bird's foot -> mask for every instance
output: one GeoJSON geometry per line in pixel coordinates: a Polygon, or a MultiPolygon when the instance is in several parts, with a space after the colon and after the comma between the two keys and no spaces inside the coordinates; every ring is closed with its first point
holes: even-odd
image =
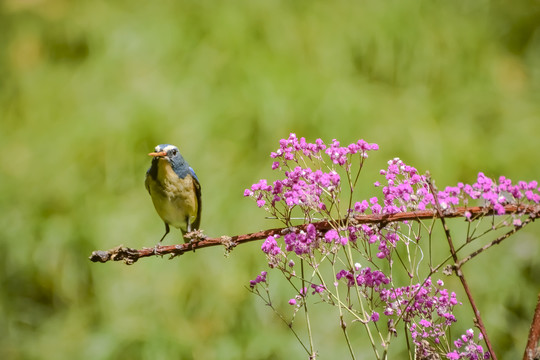
{"type": "Polygon", "coordinates": [[[184,238],[188,240],[187,242],[191,244],[194,244],[207,238],[207,236],[203,234],[203,230],[199,229],[190,232],[184,235],[184,238]]]}

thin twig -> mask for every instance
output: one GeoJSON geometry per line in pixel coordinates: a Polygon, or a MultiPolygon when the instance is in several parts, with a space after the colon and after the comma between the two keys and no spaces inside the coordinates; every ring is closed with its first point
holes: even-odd
{"type": "Polygon", "coordinates": [[[538,347],[538,343],[540,339],[540,295],[539,293],[537,303],[532,323],[531,325],[526,348],[524,355],[523,360],[534,360],[540,358],[540,350],[538,347]]]}
{"type": "Polygon", "coordinates": [[[522,229],[527,225],[534,221],[537,217],[530,217],[523,221],[520,225],[516,226],[506,233],[502,235],[496,239],[485,245],[481,248],[471,253],[471,254],[464,258],[454,265],[454,268],[457,269],[461,268],[465,263],[469,261],[473,258],[491,247],[500,243],[518,231],[522,229]]]}
{"type": "MultiPolygon", "coordinates": [[[[223,236],[219,238],[205,238],[182,244],[171,245],[137,249],[126,247],[121,245],[106,251],[99,250],[93,251],[89,259],[94,262],[123,261],[127,264],[133,264],[139,259],[144,257],[170,255],[174,257],[198,249],[212,246],[223,245],[229,251],[236,246],[248,242],[265,239],[269,236],[283,235],[290,231],[290,228],[275,228],[252,233],[233,236],[223,236]]],[[[466,212],[470,213],[472,218],[483,215],[494,215],[493,209],[484,207],[460,207],[448,209],[440,212],[433,210],[414,211],[391,214],[381,214],[357,215],[352,218],[335,221],[322,221],[314,223],[316,228],[323,231],[338,227],[349,222],[354,225],[365,224],[383,224],[406,221],[438,218],[442,217],[449,218],[464,217],[466,212]]],[[[514,205],[505,205],[505,214],[526,214],[533,218],[540,216],[540,206],[514,205]]],[[[295,226],[296,230],[305,230],[307,224],[295,226]]]]}

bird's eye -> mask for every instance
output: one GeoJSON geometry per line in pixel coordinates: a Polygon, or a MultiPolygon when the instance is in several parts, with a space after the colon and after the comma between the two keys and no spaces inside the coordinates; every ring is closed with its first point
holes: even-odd
{"type": "Polygon", "coordinates": [[[177,153],[177,150],[175,149],[172,150],[172,154],[174,157],[177,153]]]}

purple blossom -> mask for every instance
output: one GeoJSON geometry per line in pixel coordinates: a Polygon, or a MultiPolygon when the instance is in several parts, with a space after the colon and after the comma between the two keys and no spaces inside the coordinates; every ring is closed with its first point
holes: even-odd
{"type": "Polygon", "coordinates": [[[321,293],[325,291],[326,290],[325,286],[321,284],[322,285],[311,284],[311,288],[315,290],[312,293],[312,294],[321,293]]]}
{"type": "Polygon", "coordinates": [[[380,291],[382,285],[387,285],[391,280],[379,270],[372,271],[369,267],[362,268],[355,265],[355,273],[344,269],[340,271],[336,274],[336,279],[339,280],[343,278],[347,279],[347,286],[351,287],[355,285],[355,284],[359,286],[372,289],[376,291],[380,291]]]}
{"type": "Polygon", "coordinates": [[[390,279],[380,271],[376,270],[372,272],[369,267],[364,267],[366,268],[361,269],[359,273],[356,277],[356,281],[357,285],[362,286],[379,289],[381,285],[385,285],[389,283],[390,279]]]}
{"type": "Polygon", "coordinates": [[[364,200],[361,202],[356,202],[354,205],[354,210],[359,213],[364,213],[369,207],[368,201],[364,200]]]}
{"type": "Polygon", "coordinates": [[[307,224],[306,231],[292,232],[289,233],[284,236],[285,248],[286,252],[294,252],[298,255],[307,254],[311,253],[318,245],[318,232],[313,224],[307,224]]]}
{"type": "Polygon", "coordinates": [[[307,237],[314,239],[316,237],[317,233],[315,226],[311,223],[309,223],[306,228],[307,237]]]}
{"type": "Polygon", "coordinates": [[[289,304],[294,306],[295,305],[297,304],[296,300],[293,298],[291,298],[288,302],[289,304]]]}
{"type": "Polygon", "coordinates": [[[330,229],[332,230],[327,231],[324,237],[324,238],[326,242],[330,243],[339,239],[339,237],[338,232],[334,229],[330,229]]]}
{"type": "MultiPolygon", "coordinates": [[[[422,346],[422,339],[430,338],[436,343],[440,338],[445,336],[445,329],[457,320],[451,313],[454,306],[458,303],[454,292],[450,293],[445,289],[439,288],[433,285],[429,277],[423,284],[394,288],[384,288],[379,292],[381,301],[386,304],[385,313],[388,317],[392,315],[402,316],[404,321],[409,324],[409,330],[416,346],[422,346]]],[[[437,285],[440,286],[441,282],[437,281],[437,285]]]]}
{"type": "Polygon", "coordinates": [[[266,180],[262,179],[259,183],[253,184],[250,190],[243,191],[245,196],[251,196],[255,198],[259,207],[265,206],[265,203],[271,202],[272,208],[283,201],[284,205],[291,208],[297,205],[311,209],[322,210],[326,209],[323,192],[330,193],[335,192],[341,181],[339,174],[335,171],[324,172],[320,170],[313,171],[309,168],[303,168],[297,165],[295,168],[284,172],[286,177],[281,180],[276,180],[272,185],[268,185],[266,180]]]}
{"type": "Polygon", "coordinates": [[[354,286],[355,282],[355,280],[353,275],[350,271],[344,270],[342,270],[336,274],[336,279],[339,280],[343,278],[344,278],[347,280],[347,284],[349,287],[354,286]]]}
{"type": "Polygon", "coordinates": [[[261,247],[262,251],[271,256],[275,256],[281,253],[282,253],[281,249],[278,245],[276,239],[279,238],[279,235],[275,236],[268,236],[268,237],[264,242],[261,247]]]}
{"type": "Polygon", "coordinates": [[[349,160],[349,156],[359,153],[363,157],[367,157],[367,152],[370,151],[378,150],[378,145],[368,143],[362,140],[341,148],[339,141],[334,139],[328,148],[321,139],[317,139],[314,143],[308,143],[304,137],[298,139],[295,133],[291,133],[288,138],[280,140],[280,145],[279,149],[271,153],[271,157],[277,160],[281,160],[283,165],[287,165],[288,160],[298,162],[302,156],[309,158],[320,158],[323,151],[328,155],[334,164],[344,165],[349,160]]]}
{"type": "Polygon", "coordinates": [[[299,156],[304,156],[308,158],[320,158],[320,152],[325,151],[326,146],[321,139],[317,139],[315,143],[307,143],[304,137],[298,139],[295,133],[291,133],[288,139],[284,139],[280,140],[280,148],[274,152],[271,153],[271,158],[277,159],[282,161],[283,165],[287,165],[287,161],[297,161],[299,156]]]}
{"type": "Polygon", "coordinates": [[[262,282],[266,282],[267,271],[262,271],[254,280],[250,280],[250,288],[252,288],[252,289],[258,284],[262,282]]]}
{"type": "MultiPolygon", "coordinates": [[[[437,193],[440,208],[444,210],[453,207],[467,205],[469,200],[483,200],[483,205],[492,207],[497,215],[503,215],[507,212],[504,206],[524,198],[528,201],[535,204],[540,203],[540,192],[536,181],[527,182],[521,181],[514,185],[511,180],[501,176],[498,184],[492,179],[487,177],[484,173],[480,172],[475,183],[471,185],[460,183],[455,186],[449,186],[437,193]]],[[[382,187],[382,197],[383,206],[377,206],[377,202],[370,200],[372,214],[391,214],[411,210],[423,210],[435,207],[435,197],[431,193],[425,176],[419,175],[416,169],[403,163],[398,157],[389,161],[387,169],[379,171],[385,178],[387,185],[382,187]]],[[[471,219],[471,212],[466,212],[466,218],[471,219]]],[[[378,181],[375,186],[382,186],[378,181]]]]}
{"type": "MultiPolygon", "coordinates": [[[[457,349],[447,354],[447,359],[463,359],[474,360],[487,359],[491,358],[490,353],[484,350],[482,346],[477,343],[474,339],[474,332],[472,329],[468,329],[460,338],[454,341],[454,347],[457,349]]],[[[478,335],[478,341],[482,341],[483,338],[481,334],[478,335]]]]}
{"type": "MultiPolygon", "coordinates": [[[[336,228],[321,233],[312,222],[320,219],[329,220],[328,215],[342,217],[342,204],[350,203],[349,186],[353,166],[362,165],[370,150],[378,150],[378,145],[361,140],[344,146],[335,138],[328,146],[319,138],[313,144],[291,133],[287,139],[280,140],[278,149],[271,153],[273,170],[278,170],[283,177],[272,182],[262,179],[244,191],[244,196],[252,198],[257,205],[284,222],[289,229],[281,235],[269,236],[260,247],[269,260],[269,266],[280,268],[289,279],[297,280],[292,257],[297,256],[314,267],[319,266],[313,259],[329,259],[342,251],[342,246],[349,244],[347,251],[359,251],[373,268],[386,269],[394,260],[395,250],[403,240],[408,244],[415,241],[394,222],[380,226],[364,224],[360,221],[331,222],[336,228]]],[[[479,206],[498,215],[508,214],[509,205],[540,204],[540,189],[537,181],[513,181],[503,176],[493,179],[480,172],[473,184],[458,183],[433,193],[428,178],[398,158],[393,158],[380,172],[381,178],[374,183],[381,196],[356,201],[346,213],[351,217],[361,218],[373,214],[386,215],[409,211],[441,209],[446,212],[459,207],[465,207],[464,217],[470,221],[478,219],[467,208],[479,206]]],[[[337,258],[345,268],[336,273],[335,286],[357,287],[361,295],[367,297],[374,306],[369,319],[376,322],[380,319],[379,310],[386,316],[403,319],[420,354],[429,354],[434,344],[449,344],[445,336],[447,328],[457,321],[452,312],[454,307],[459,304],[455,293],[448,291],[441,280],[432,283],[430,277],[422,283],[396,288],[382,271],[360,266],[354,256],[349,259],[337,258]]],[[[473,330],[469,330],[453,343],[457,349],[445,349],[447,359],[477,359],[490,357],[474,340],[473,330]]],[[[314,279],[308,279],[311,295],[322,294],[328,290],[321,284],[310,283],[314,279]]],[[[289,304],[295,305],[308,295],[308,288],[302,288],[297,296],[289,300],[289,304]]],[[[266,283],[266,271],[262,273],[249,283],[252,289],[261,282],[266,283]]],[[[512,216],[512,226],[522,226],[521,214],[515,212],[512,216]]]]}
{"type": "Polygon", "coordinates": [[[380,214],[382,212],[382,208],[379,204],[375,204],[371,206],[371,210],[373,214],[380,214]]]}

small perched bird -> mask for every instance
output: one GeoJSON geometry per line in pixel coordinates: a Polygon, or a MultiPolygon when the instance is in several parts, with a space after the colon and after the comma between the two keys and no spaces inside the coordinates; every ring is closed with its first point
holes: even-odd
{"type": "Polygon", "coordinates": [[[148,154],[153,157],[151,165],[146,174],[145,185],[152,199],[155,208],[158,214],[165,223],[165,233],[158,243],[160,243],[170,231],[169,225],[181,230],[183,235],[192,231],[199,229],[202,205],[201,200],[201,186],[195,173],[182,156],[176,146],[168,144],[162,144],[155,147],[155,151],[148,154]]]}

